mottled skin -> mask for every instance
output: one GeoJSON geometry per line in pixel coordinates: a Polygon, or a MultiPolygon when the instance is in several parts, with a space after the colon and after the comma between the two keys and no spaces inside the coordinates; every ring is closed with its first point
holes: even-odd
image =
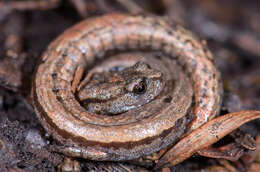
{"type": "MultiPolygon", "coordinates": [[[[32,92],[35,110],[43,126],[54,138],[62,143],[65,147],[61,151],[70,156],[80,157],[93,160],[125,161],[134,159],[155,153],[162,149],[166,149],[178,142],[181,136],[194,130],[216,116],[220,108],[222,96],[222,86],[219,73],[214,64],[213,58],[204,41],[201,41],[188,31],[165,18],[144,16],[132,16],[121,14],[112,14],[104,16],[88,19],[67,30],[54,41],[50,45],[42,57],[42,61],[37,70],[32,92]],[[159,95],[153,94],[154,98],[149,102],[117,115],[102,115],[89,112],[79,103],[72,87],[74,81],[78,76],[78,71],[88,71],[101,62],[107,60],[109,52],[122,52],[129,51],[140,51],[145,60],[138,59],[134,62],[143,61],[151,66],[153,70],[162,72],[164,86],[159,95]],[[159,56],[148,53],[161,52],[159,56]]],[[[131,60],[127,57],[123,60],[126,65],[131,60]]],[[[160,86],[156,89],[160,90],[160,86]]]]}
{"type": "Polygon", "coordinates": [[[121,71],[105,72],[101,73],[97,73],[93,75],[91,80],[83,87],[79,91],[78,96],[79,100],[83,102],[88,110],[93,113],[102,114],[117,114],[125,112],[134,108],[139,107],[151,101],[162,91],[163,87],[163,82],[162,73],[150,68],[150,66],[143,62],[138,62],[133,66],[126,68],[121,71]]]}

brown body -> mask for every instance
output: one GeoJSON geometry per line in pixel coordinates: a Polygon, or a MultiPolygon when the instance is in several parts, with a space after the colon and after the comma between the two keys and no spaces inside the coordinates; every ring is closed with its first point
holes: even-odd
{"type": "MultiPolygon", "coordinates": [[[[120,14],[113,14],[105,16],[86,20],[67,30],[50,45],[44,54],[40,65],[37,71],[33,91],[33,97],[35,109],[43,125],[54,137],[65,145],[65,154],[95,160],[110,160],[114,161],[134,159],[142,156],[151,154],[176,143],[185,132],[192,131],[216,116],[220,107],[222,96],[222,87],[219,74],[213,63],[213,57],[206,47],[196,38],[192,34],[181,27],[162,18],[157,17],[131,16],[120,14]],[[153,68],[162,72],[166,83],[160,94],[146,104],[127,111],[127,112],[112,116],[101,115],[91,113],[81,106],[77,100],[72,87],[78,68],[84,68],[86,74],[100,60],[105,67],[109,52],[119,52],[128,50],[138,54],[138,58],[129,58],[130,55],[122,54],[121,63],[130,66],[140,61],[144,61],[153,68]],[[155,54],[161,52],[160,58],[155,54]]],[[[121,55],[111,58],[113,62],[120,59],[121,55]]]]}

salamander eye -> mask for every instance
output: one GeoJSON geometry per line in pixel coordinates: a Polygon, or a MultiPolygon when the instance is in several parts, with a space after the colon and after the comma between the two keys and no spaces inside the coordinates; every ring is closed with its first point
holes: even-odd
{"type": "Polygon", "coordinates": [[[133,91],[134,93],[139,94],[144,94],[146,90],[146,86],[147,88],[145,81],[140,81],[139,83],[134,86],[133,91]]]}

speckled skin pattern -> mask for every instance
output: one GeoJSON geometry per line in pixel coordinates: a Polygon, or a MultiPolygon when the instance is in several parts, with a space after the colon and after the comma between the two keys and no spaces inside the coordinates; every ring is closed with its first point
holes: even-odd
{"type": "MultiPolygon", "coordinates": [[[[106,72],[104,70],[100,73],[96,72],[96,73],[92,75],[85,86],[83,85],[78,91],[78,99],[86,109],[90,112],[99,114],[110,115],[116,115],[139,107],[150,102],[158,96],[164,87],[164,81],[162,72],[152,69],[149,65],[141,61],[130,67],[116,67],[111,70],[106,72]]],[[[87,79],[90,77],[86,77],[87,79]]]]}
{"type": "Polygon", "coordinates": [[[43,126],[53,137],[64,145],[62,152],[70,156],[81,157],[93,160],[103,160],[120,161],[134,159],[151,154],[175,144],[183,134],[192,131],[216,116],[220,108],[222,96],[222,87],[219,73],[214,64],[213,58],[206,46],[205,41],[201,41],[188,31],[176,24],[164,18],[144,16],[132,16],[121,14],[110,14],[104,16],[88,19],[68,29],[49,45],[36,72],[32,93],[34,106],[38,116],[43,126]],[[107,59],[112,59],[113,63],[118,59],[128,67],[139,61],[143,61],[147,63],[153,68],[162,72],[166,83],[160,94],[153,100],[148,103],[117,115],[110,116],[91,113],[81,106],[71,88],[76,71],[80,67],[84,68],[86,73],[101,62],[101,67],[108,65],[107,59]],[[124,53],[128,51],[136,53],[138,57],[130,58],[131,54],[116,55],[111,58],[107,58],[110,52],[124,53]],[[159,52],[161,55],[153,55],[159,52]]]}

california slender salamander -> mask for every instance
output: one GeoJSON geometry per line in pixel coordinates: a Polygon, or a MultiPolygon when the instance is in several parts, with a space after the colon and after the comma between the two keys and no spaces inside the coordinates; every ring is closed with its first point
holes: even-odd
{"type": "MultiPolygon", "coordinates": [[[[222,87],[219,73],[214,64],[213,57],[205,45],[205,41],[201,41],[188,31],[176,24],[164,18],[144,16],[132,16],[121,14],[110,14],[100,17],[88,19],[68,29],[54,41],[50,45],[42,57],[42,61],[38,68],[33,85],[33,102],[38,116],[43,126],[56,139],[65,145],[64,152],[71,156],[81,157],[94,160],[109,160],[116,161],[133,159],[156,152],[173,144],[186,132],[192,131],[216,116],[220,107],[222,96],[222,87]],[[73,80],[79,68],[85,69],[85,74],[99,62],[104,61],[111,52],[124,52],[128,50],[140,52],[152,67],[163,71],[168,83],[160,95],[151,102],[121,114],[109,116],[90,113],[78,102],[72,89],[73,80]],[[163,53],[158,57],[150,58],[149,52],[158,52],[163,53]]],[[[127,63],[128,58],[126,58],[123,62],[127,63]]]]}

